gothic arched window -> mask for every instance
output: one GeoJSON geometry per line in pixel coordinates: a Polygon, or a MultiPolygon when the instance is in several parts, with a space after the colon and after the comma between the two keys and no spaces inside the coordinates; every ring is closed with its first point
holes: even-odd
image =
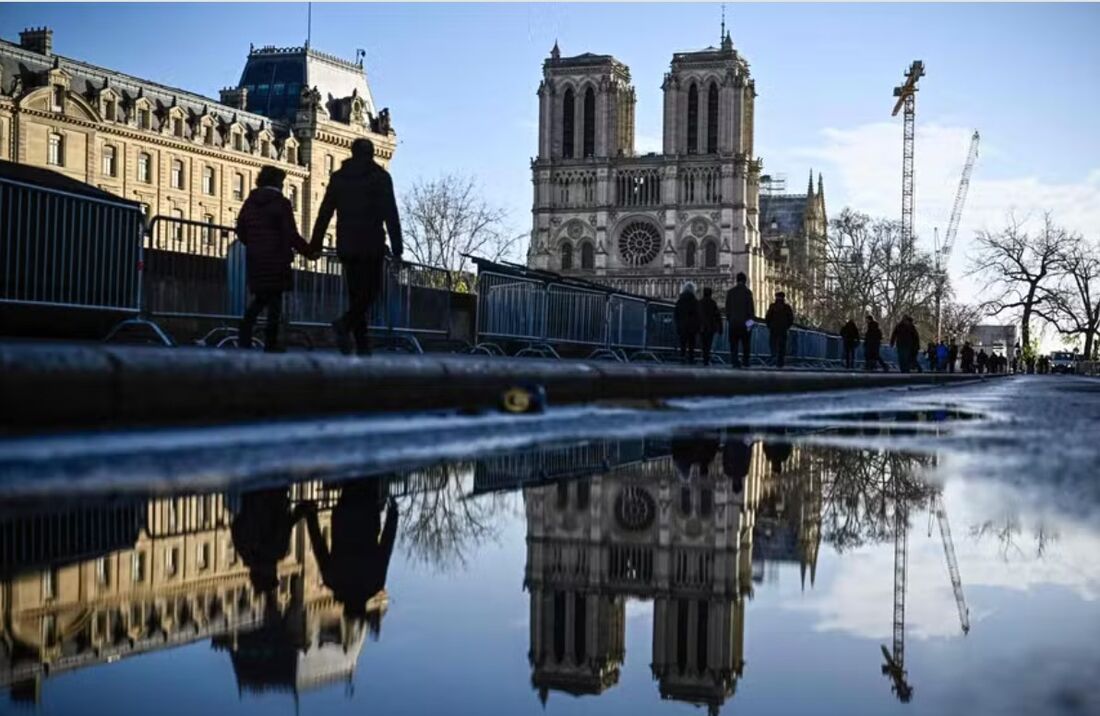
{"type": "Polygon", "coordinates": [[[583,140],[583,156],[587,158],[594,156],[595,118],[595,96],[593,88],[589,87],[585,92],[584,101],[583,140]]]}
{"type": "Polygon", "coordinates": [[[704,246],[704,267],[709,268],[713,268],[717,267],[718,261],[718,251],[716,243],[713,241],[708,241],[704,246]]]}
{"type": "Polygon", "coordinates": [[[573,158],[574,154],[574,141],[575,129],[574,124],[575,106],[574,93],[571,88],[566,90],[563,98],[562,109],[562,158],[573,158]]]}
{"type": "Polygon", "coordinates": [[[581,246],[581,268],[587,270],[594,269],[594,248],[592,244],[586,241],[581,246]]]}
{"type": "Polygon", "coordinates": [[[685,267],[690,268],[694,268],[696,265],[696,245],[694,241],[689,241],[685,248],[685,260],[684,258],[685,267]]]}
{"type": "Polygon", "coordinates": [[[693,82],[688,91],[687,124],[687,153],[694,154],[698,152],[698,88],[693,82]]]}
{"type": "Polygon", "coordinates": [[[561,247],[561,270],[571,270],[573,267],[573,251],[571,243],[566,242],[561,247]]]}
{"type": "Polygon", "coordinates": [[[707,119],[707,152],[713,154],[718,152],[718,114],[719,96],[717,84],[712,80],[708,92],[707,119]]]}

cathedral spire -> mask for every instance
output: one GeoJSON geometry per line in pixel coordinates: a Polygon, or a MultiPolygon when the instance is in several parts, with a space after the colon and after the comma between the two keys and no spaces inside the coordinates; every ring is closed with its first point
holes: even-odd
{"type": "Polygon", "coordinates": [[[555,42],[550,54],[551,58],[555,60],[560,59],[560,51],[557,39],[555,39],[555,42]]]}
{"type": "Polygon", "coordinates": [[[818,184],[817,193],[819,196],[823,196],[823,178],[821,173],[819,171],[818,180],[818,184]]]}
{"type": "Polygon", "coordinates": [[[807,197],[811,199],[814,195],[813,180],[813,173],[811,168],[809,173],[809,177],[807,193],[807,197]]]}
{"type": "Polygon", "coordinates": [[[732,41],[729,32],[726,27],[725,14],[725,3],[722,6],[722,14],[720,36],[720,47],[722,51],[732,51],[732,41]]]}

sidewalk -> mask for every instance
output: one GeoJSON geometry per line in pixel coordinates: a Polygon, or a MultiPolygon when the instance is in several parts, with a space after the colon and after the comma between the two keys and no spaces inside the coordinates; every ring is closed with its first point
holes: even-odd
{"type": "Polygon", "coordinates": [[[3,406],[2,426],[10,430],[52,427],[170,424],[342,413],[491,407],[499,404],[503,392],[518,385],[542,385],[551,405],[600,401],[653,400],[678,397],[804,392],[967,381],[978,379],[971,375],[745,370],[589,361],[524,359],[442,354],[413,355],[385,354],[363,359],[316,351],[276,355],[234,350],[194,350],[78,344],[0,343],[0,402],[3,406]]]}

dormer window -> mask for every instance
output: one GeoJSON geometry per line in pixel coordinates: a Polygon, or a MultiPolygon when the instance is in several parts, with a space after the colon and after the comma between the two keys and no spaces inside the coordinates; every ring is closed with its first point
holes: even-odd
{"type": "Polygon", "coordinates": [[[115,101],[112,97],[105,100],[104,107],[104,118],[108,121],[115,122],[117,117],[117,106],[115,101]]]}
{"type": "Polygon", "coordinates": [[[211,146],[214,145],[214,133],[212,125],[207,124],[204,129],[204,143],[211,146]]]}
{"type": "Polygon", "coordinates": [[[243,151],[243,140],[242,136],[240,132],[234,132],[233,137],[233,148],[237,151],[243,151]]]}
{"type": "Polygon", "coordinates": [[[65,87],[61,85],[54,85],[52,97],[53,99],[53,111],[58,112],[64,112],[65,87]]]}
{"type": "Polygon", "coordinates": [[[175,136],[180,138],[184,137],[184,126],[183,119],[179,117],[175,117],[173,120],[173,132],[175,136]]]}
{"type": "Polygon", "coordinates": [[[265,139],[260,142],[260,153],[264,158],[269,157],[270,153],[270,142],[265,139]]]}
{"type": "Polygon", "coordinates": [[[143,107],[138,110],[138,125],[140,129],[147,130],[151,130],[151,111],[147,108],[143,107]]]}
{"type": "Polygon", "coordinates": [[[297,148],[294,146],[286,146],[286,161],[291,164],[297,164],[297,148]]]}

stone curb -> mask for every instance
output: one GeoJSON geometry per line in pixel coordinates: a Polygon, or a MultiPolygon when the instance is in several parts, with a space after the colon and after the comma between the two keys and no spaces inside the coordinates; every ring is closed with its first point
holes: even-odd
{"type": "Polygon", "coordinates": [[[341,413],[490,407],[498,404],[504,390],[522,384],[543,385],[550,404],[819,391],[906,385],[926,385],[975,380],[971,375],[920,374],[708,369],[652,364],[497,358],[436,354],[418,356],[389,354],[363,359],[317,352],[270,355],[255,352],[63,344],[0,344],[0,402],[3,406],[3,425],[10,430],[51,427],[170,424],[341,413]]]}

